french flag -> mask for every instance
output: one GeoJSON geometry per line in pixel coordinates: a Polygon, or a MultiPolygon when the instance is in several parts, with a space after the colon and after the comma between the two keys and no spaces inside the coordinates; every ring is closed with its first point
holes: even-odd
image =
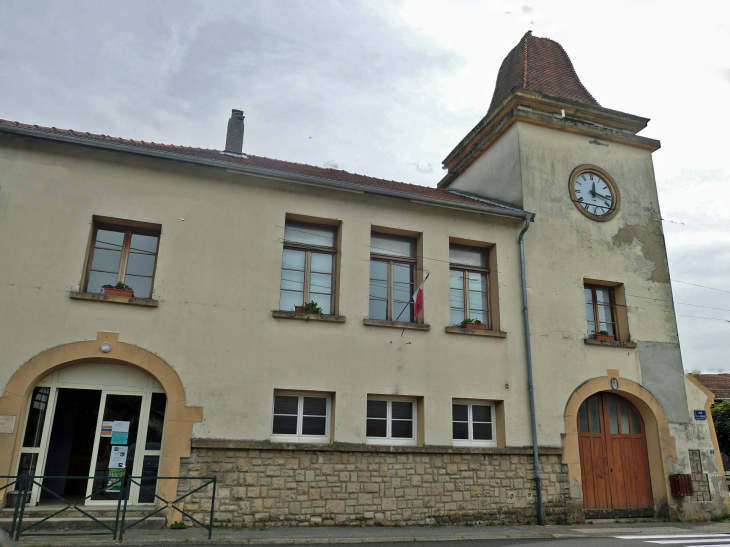
{"type": "Polygon", "coordinates": [[[430,274],[427,274],[426,277],[413,295],[413,302],[415,303],[414,314],[414,320],[423,310],[423,297],[424,293],[423,289],[424,285],[430,274]]]}

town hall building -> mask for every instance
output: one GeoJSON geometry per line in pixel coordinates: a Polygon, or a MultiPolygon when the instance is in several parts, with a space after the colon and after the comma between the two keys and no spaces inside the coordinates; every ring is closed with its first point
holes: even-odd
{"type": "MultiPolygon", "coordinates": [[[[503,60],[486,114],[444,159],[445,178],[434,188],[245,154],[243,112],[232,111],[224,151],[160,144],[0,120],[0,475],[30,474],[38,478],[27,503],[42,506],[58,496],[94,507],[116,506],[120,492],[104,488],[106,475],[143,477],[126,493],[130,506],[154,506],[153,490],[168,498],[194,489],[197,477],[217,476],[216,521],[236,525],[421,524],[472,521],[531,522],[636,517],[690,517],[722,511],[728,497],[710,412],[713,395],[683,370],[652,158],[660,142],[640,134],[649,120],[602,106],[582,84],[561,45],[528,32],[503,60]]],[[[211,491],[203,489],[185,500],[187,510],[205,520],[211,491]]]]}

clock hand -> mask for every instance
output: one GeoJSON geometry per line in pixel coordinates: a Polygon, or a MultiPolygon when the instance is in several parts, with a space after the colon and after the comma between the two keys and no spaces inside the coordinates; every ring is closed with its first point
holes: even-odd
{"type": "Polygon", "coordinates": [[[595,181],[592,185],[592,187],[591,194],[596,195],[595,188],[595,181]]]}

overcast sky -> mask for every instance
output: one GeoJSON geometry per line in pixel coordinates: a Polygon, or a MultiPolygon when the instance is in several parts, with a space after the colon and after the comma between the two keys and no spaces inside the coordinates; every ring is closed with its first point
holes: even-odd
{"type": "Polygon", "coordinates": [[[730,372],[730,136],[730,108],[730,1],[700,1],[475,1],[464,0],[342,1],[314,0],[286,1],[68,1],[0,0],[0,118],[150,141],[220,149],[224,147],[226,123],[232,107],[246,111],[245,153],[319,165],[331,162],[344,170],[433,187],[442,178],[441,160],[487,112],[500,62],[526,31],[561,42],[585,86],[602,106],[651,118],[642,135],[662,140],[662,148],[654,156],[685,368],[730,372]]]}

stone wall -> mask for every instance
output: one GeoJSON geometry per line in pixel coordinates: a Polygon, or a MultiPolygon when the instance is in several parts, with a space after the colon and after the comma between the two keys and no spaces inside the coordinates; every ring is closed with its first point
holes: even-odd
{"type": "MultiPolygon", "coordinates": [[[[312,445],[313,450],[302,446],[259,443],[196,441],[189,458],[181,460],[180,476],[218,478],[215,521],[236,526],[264,523],[271,525],[384,525],[474,521],[523,522],[535,519],[536,496],[531,449],[477,449],[406,447],[380,447],[312,445]]],[[[567,468],[561,464],[560,450],[553,449],[540,456],[546,519],[563,520],[568,495],[567,468]]],[[[185,500],[185,509],[202,521],[208,521],[211,487],[193,494],[185,500]]],[[[181,496],[199,486],[200,482],[193,479],[179,481],[178,492],[181,496]]]]}
{"type": "Polygon", "coordinates": [[[700,454],[700,450],[689,450],[689,456],[691,472],[691,478],[694,495],[688,498],[689,501],[712,501],[708,476],[703,472],[700,454]]]}

